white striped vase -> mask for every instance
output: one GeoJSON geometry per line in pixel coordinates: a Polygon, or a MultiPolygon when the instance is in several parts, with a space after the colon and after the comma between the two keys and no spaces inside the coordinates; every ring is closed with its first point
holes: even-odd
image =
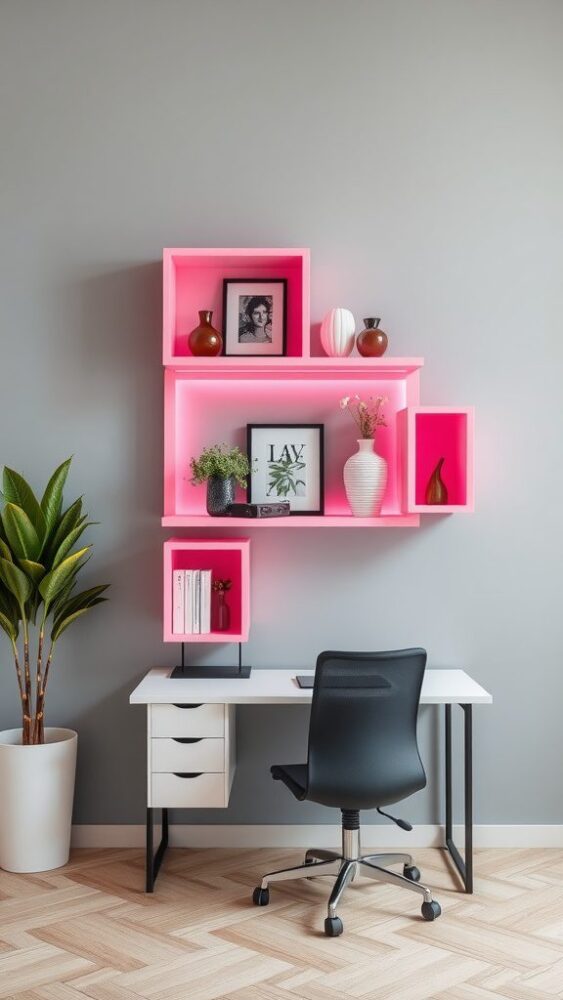
{"type": "Polygon", "coordinates": [[[343,472],[345,489],[348,501],[355,517],[371,517],[380,515],[387,479],[387,462],[373,450],[373,439],[368,439],[358,439],[358,451],[346,461],[343,472]]]}

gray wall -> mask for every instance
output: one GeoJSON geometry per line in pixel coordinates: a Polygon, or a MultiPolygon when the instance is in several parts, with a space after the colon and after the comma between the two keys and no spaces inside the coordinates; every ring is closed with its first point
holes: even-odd
{"type": "MultiPolygon", "coordinates": [[[[84,492],[97,526],[88,581],[112,581],[111,603],[67,634],[53,675],[48,706],[50,723],[76,726],[81,735],[76,820],[83,823],[141,822],[144,805],[144,712],[128,706],[128,692],[150,665],[175,662],[175,649],[161,644],[161,552],[162,370],[160,366],[161,248],[166,245],[309,245],[312,252],[312,320],[337,303],[383,317],[394,355],[424,355],[422,402],[475,404],[477,412],[477,514],[425,521],[420,531],[259,531],[253,541],[251,662],[265,666],[310,666],[320,648],[426,645],[432,665],[462,665],[494,693],[495,706],[476,713],[476,818],[479,823],[563,823],[563,803],[556,775],[563,757],[561,638],[561,383],[563,291],[562,3],[545,0],[284,0],[157,0],[4,0],[0,8],[1,173],[0,268],[1,331],[0,460],[25,472],[39,489],[57,462],[74,452],[68,496],[84,492]]],[[[308,719],[304,709],[246,709],[240,712],[240,764],[229,810],[193,817],[205,822],[333,821],[328,811],[296,803],[267,777],[269,762],[300,759],[308,719]]],[[[16,687],[7,646],[2,639],[0,727],[18,723],[16,687]]],[[[405,810],[416,821],[437,819],[436,781],[405,810]]],[[[436,715],[428,709],[421,720],[422,745],[431,770],[436,750],[436,715]]]]}

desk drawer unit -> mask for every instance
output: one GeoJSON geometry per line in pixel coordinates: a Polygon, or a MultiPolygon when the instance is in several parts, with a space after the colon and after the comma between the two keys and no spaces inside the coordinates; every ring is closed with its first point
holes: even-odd
{"type": "Polygon", "coordinates": [[[152,737],[216,737],[223,738],[225,731],[225,704],[189,704],[185,705],[163,704],[151,706],[152,721],[151,726],[152,737]]]}
{"type": "Polygon", "coordinates": [[[152,773],[159,772],[225,772],[225,739],[213,738],[174,737],[176,738],[153,738],[151,742],[151,767],[152,773]]]}
{"type": "Polygon", "coordinates": [[[235,768],[235,708],[230,704],[153,704],[148,706],[148,744],[147,805],[154,808],[224,808],[228,806],[235,768]]]}

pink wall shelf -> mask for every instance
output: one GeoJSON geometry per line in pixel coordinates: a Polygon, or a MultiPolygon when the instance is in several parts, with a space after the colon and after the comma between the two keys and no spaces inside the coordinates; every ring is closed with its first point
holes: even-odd
{"type": "Polygon", "coordinates": [[[319,356],[320,344],[311,347],[309,250],[305,248],[168,248],[163,251],[163,362],[165,366],[164,527],[215,528],[418,527],[421,515],[474,510],[474,465],[473,410],[469,408],[419,406],[419,374],[424,362],[420,357],[340,358],[319,356]],[[246,449],[247,423],[294,423],[299,421],[325,425],[325,512],[323,516],[295,516],[264,520],[210,517],[206,512],[205,487],[192,487],[188,462],[206,447],[222,442],[246,449]],[[223,279],[284,278],[287,282],[287,328],[285,357],[193,357],[188,349],[188,333],[197,325],[199,309],[212,309],[214,326],[223,329],[223,279]],[[380,395],[387,397],[385,412],[388,426],[379,430],[376,448],[388,462],[388,481],[380,517],[353,518],[343,487],[343,465],[356,448],[357,432],[350,418],[340,410],[339,399],[357,392],[361,397],[380,395]],[[432,471],[443,455],[443,479],[449,490],[448,505],[425,505],[425,490],[432,471]]]}
{"type": "Polygon", "coordinates": [[[171,538],[164,543],[163,558],[163,638],[165,642],[215,643],[222,642],[244,642],[248,640],[250,620],[250,539],[241,537],[231,538],[196,539],[192,538],[171,538]],[[212,632],[208,634],[178,634],[172,632],[172,574],[175,569],[212,569],[212,579],[227,578],[232,579],[232,589],[228,592],[227,599],[231,613],[231,626],[228,631],[212,632]]]}
{"type": "Polygon", "coordinates": [[[474,408],[418,406],[411,406],[407,411],[407,511],[412,513],[437,514],[474,511],[474,408]],[[448,490],[448,503],[443,505],[426,505],[425,500],[426,486],[441,456],[444,458],[441,477],[448,490]]]}
{"type": "MultiPolygon", "coordinates": [[[[288,359],[306,357],[310,355],[309,250],[303,248],[168,248],[163,250],[163,365],[168,366],[188,366],[209,363],[209,359],[194,358],[189,350],[188,341],[189,332],[198,325],[198,310],[213,309],[213,324],[218,330],[223,330],[223,278],[285,278],[287,282],[287,358],[268,358],[271,366],[288,359]]],[[[228,367],[237,358],[216,358],[217,363],[228,367]]]]}
{"type": "Polygon", "coordinates": [[[420,359],[388,359],[356,360],[349,364],[326,364],[309,359],[297,365],[266,370],[240,366],[235,370],[218,370],[212,363],[194,373],[187,370],[167,369],[165,376],[165,484],[163,525],[190,527],[336,527],[415,527],[420,522],[417,513],[406,511],[404,441],[397,414],[418,403],[420,359]],[[246,449],[246,423],[292,423],[301,420],[305,423],[323,423],[325,428],[325,516],[295,516],[264,521],[210,517],[205,513],[206,486],[195,487],[190,484],[189,460],[207,447],[220,441],[246,449]],[[356,450],[357,432],[351,418],[341,410],[339,403],[342,396],[357,393],[363,396],[381,395],[386,397],[385,411],[388,426],[378,432],[377,449],[388,461],[388,481],[380,518],[357,519],[352,516],[344,491],[342,472],[345,461],[356,450]]]}

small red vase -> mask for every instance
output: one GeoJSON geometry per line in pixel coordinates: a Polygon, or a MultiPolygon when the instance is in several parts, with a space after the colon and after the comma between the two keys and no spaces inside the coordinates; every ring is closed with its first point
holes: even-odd
{"type": "Polygon", "coordinates": [[[378,329],[380,318],[366,318],[363,320],[365,328],[359,335],[356,342],[358,351],[363,357],[379,357],[383,355],[388,345],[388,339],[386,333],[382,330],[378,329]]]}
{"type": "Polygon", "coordinates": [[[215,356],[221,353],[223,345],[223,341],[221,333],[213,327],[211,322],[213,314],[212,310],[201,310],[199,313],[200,323],[189,335],[188,342],[191,353],[195,356],[215,356]]]}

